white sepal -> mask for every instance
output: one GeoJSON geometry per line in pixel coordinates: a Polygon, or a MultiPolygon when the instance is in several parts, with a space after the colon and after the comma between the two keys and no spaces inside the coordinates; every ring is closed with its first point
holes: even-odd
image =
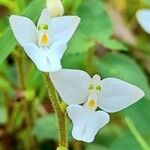
{"type": "Polygon", "coordinates": [[[27,44],[29,43],[33,43],[36,44],[38,40],[37,38],[37,34],[35,25],[34,24],[29,18],[20,16],[13,15],[11,16],[10,16],[9,20],[11,28],[19,44],[23,47],[27,44]]]}
{"type": "Polygon", "coordinates": [[[91,79],[91,78],[86,72],[79,70],[61,69],[63,70],[61,70],[57,72],[50,73],[50,77],[56,89],[60,95],[63,101],[65,101],[68,105],[71,104],[79,104],[83,103],[87,100],[88,94],[88,87],[90,83],[91,79]]]}
{"type": "Polygon", "coordinates": [[[108,112],[116,112],[121,110],[131,105],[139,100],[144,96],[144,92],[139,88],[138,87],[126,82],[119,79],[113,78],[105,78],[107,79],[103,79],[101,83],[102,88],[99,94],[99,97],[98,106],[102,109],[108,112]]]}

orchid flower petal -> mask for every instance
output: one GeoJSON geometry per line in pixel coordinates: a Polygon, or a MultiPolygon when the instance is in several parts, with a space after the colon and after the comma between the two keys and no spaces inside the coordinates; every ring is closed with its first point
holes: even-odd
{"type": "Polygon", "coordinates": [[[36,46],[35,44],[31,43],[27,44],[24,46],[24,49],[27,54],[32,60],[34,62],[38,69],[44,72],[49,72],[51,69],[51,65],[45,52],[41,47],[41,49],[36,46]]]}
{"type": "Polygon", "coordinates": [[[61,69],[62,69],[61,63],[61,59],[67,47],[68,46],[64,43],[60,42],[55,42],[55,43],[51,45],[50,49],[46,51],[47,56],[49,59],[51,63],[51,69],[48,71],[53,72],[60,70],[61,69]]]}
{"type": "Polygon", "coordinates": [[[48,49],[38,48],[35,44],[31,43],[25,45],[24,49],[27,54],[32,60],[36,65],[38,69],[44,72],[54,72],[60,70],[62,68],[61,63],[62,52],[64,52],[66,48],[66,45],[58,42],[57,44],[57,42],[53,44],[49,50],[48,49]]]}
{"type": "Polygon", "coordinates": [[[103,79],[101,83],[101,90],[99,96],[98,106],[102,109],[108,112],[116,112],[121,110],[131,105],[136,102],[144,96],[144,92],[139,88],[138,87],[126,82],[119,79],[113,78],[105,78],[107,79],[103,79]]]}
{"type": "Polygon", "coordinates": [[[52,59],[56,60],[57,59],[61,60],[62,56],[63,58],[64,53],[67,48],[67,45],[64,43],[60,41],[61,42],[56,42],[52,44],[50,48],[47,52],[47,56],[48,54],[50,58],[55,57],[52,59]]]}
{"type": "Polygon", "coordinates": [[[90,143],[91,142],[95,139],[95,136],[100,128],[104,127],[109,121],[109,116],[106,112],[102,111],[96,111],[98,112],[88,110],[82,106],[73,104],[74,105],[70,105],[67,107],[67,111],[69,116],[72,121],[73,125],[72,136],[77,140],[86,142],[90,143]]]}
{"type": "Polygon", "coordinates": [[[80,21],[80,18],[76,16],[61,16],[63,17],[59,17],[51,18],[51,23],[50,27],[51,27],[50,33],[52,37],[52,43],[58,41],[60,41],[66,43],[69,41],[76,29],[80,21]]]}
{"type": "Polygon", "coordinates": [[[50,24],[50,16],[48,10],[46,8],[42,10],[44,11],[41,12],[41,15],[38,21],[37,26],[41,24],[50,24]]]}
{"type": "Polygon", "coordinates": [[[138,21],[140,25],[146,32],[150,34],[150,10],[148,9],[143,9],[138,11],[137,10],[136,16],[138,21]]]}
{"type": "Polygon", "coordinates": [[[63,69],[57,72],[50,73],[50,77],[56,89],[60,95],[63,101],[64,101],[68,104],[80,104],[86,101],[87,100],[88,92],[88,87],[91,80],[90,76],[85,72],[80,70],[73,70],[67,69],[63,69]]]}
{"type": "Polygon", "coordinates": [[[12,15],[9,19],[11,28],[17,40],[22,47],[23,47],[28,43],[37,43],[37,37],[36,28],[34,24],[29,18],[20,16],[12,15]]]}

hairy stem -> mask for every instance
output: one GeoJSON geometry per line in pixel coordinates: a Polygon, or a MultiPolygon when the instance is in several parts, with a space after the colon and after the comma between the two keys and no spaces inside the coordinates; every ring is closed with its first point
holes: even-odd
{"type": "Polygon", "coordinates": [[[67,140],[66,125],[66,113],[61,110],[60,103],[55,89],[49,77],[49,74],[47,73],[43,73],[43,77],[45,81],[45,85],[46,84],[49,96],[49,98],[51,101],[52,106],[56,114],[58,122],[59,134],[59,146],[60,147],[56,148],[61,150],[62,149],[67,150],[68,145],[67,140]]]}

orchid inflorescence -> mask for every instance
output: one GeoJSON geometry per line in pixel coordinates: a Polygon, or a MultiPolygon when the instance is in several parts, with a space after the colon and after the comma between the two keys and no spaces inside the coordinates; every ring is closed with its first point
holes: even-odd
{"type": "MultiPolygon", "coordinates": [[[[104,127],[109,121],[110,117],[108,113],[112,113],[117,112],[131,105],[136,102],[144,96],[144,92],[139,88],[131,84],[116,78],[110,78],[102,79],[99,75],[95,74],[92,78],[84,71],[80,70],[62,69],[61,62],[64,53],[67,48],[67,43],[70,39],[75,31],[80,21],[80,18],[76,16],[63,16],[64,10],[60,4],[55,6],[61,6],[61,8],[56,8],[57,12],[53,10],[51,6],[49,9],[45,8],[42,12],[36,27],[32,21],[29,18],[20,16],[12,15],[9,19],[11,28],[18,42],[24,49],[27,54],[32,60],[35,64],[38,69],[43,72],[49,72],[49,76],[54,86],[58,92],[62,100],[68,105],[66,109],[69,117],[72,121],[73,125],[72,135],[76,140],[88,142],[92,142],[100,128],[104,127]]],[[[141,18],[139,14],[137,18],[141,18]]]]}

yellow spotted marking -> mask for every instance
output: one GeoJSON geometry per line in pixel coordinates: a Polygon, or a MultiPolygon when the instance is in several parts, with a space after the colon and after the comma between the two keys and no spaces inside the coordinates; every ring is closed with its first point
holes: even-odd
{"type": "Polygon", "coordinates": [[[88,104],[89,108],[91,109],[95,108],[95,101],[94,100],[90,100],[88,104]]]}
{"type": "Polygon", "coordinates": [[[45,34],[43,34],[41,40],[42,45],[46,45],[48,42],[48,36],[45,34]]]}

